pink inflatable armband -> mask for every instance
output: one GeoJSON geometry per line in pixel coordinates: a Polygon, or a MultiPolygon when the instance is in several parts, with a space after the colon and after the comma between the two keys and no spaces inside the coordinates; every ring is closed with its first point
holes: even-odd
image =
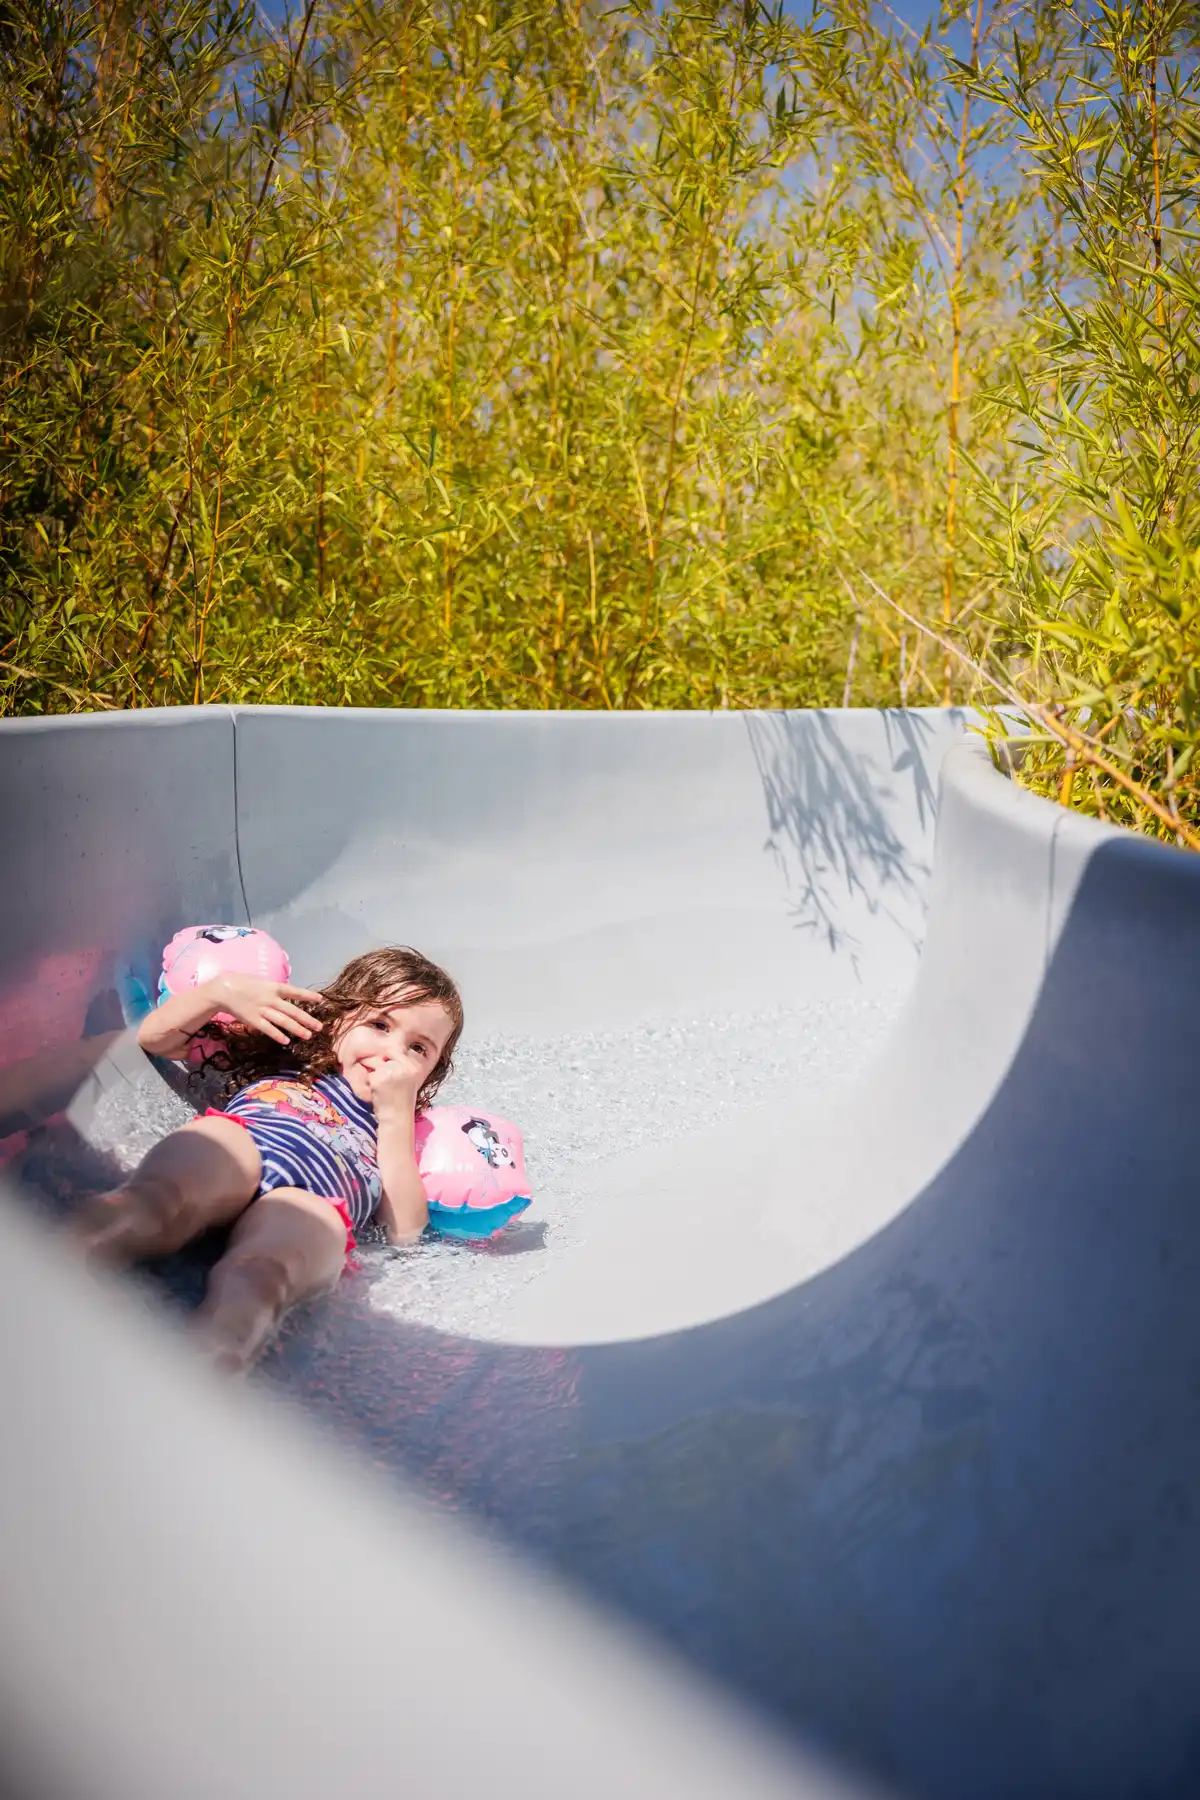
{"type": "MultiPolygon", "coordinates": [[[[211,925],[186,928],[176,933],[163,952],[163,965],[159,985],[159,1004],[170,996],[198,987],[224,973],[250,974],[285,982],[290,979],[290,960],[280,944],[266,932],[247,926],[211,925]]],[[[216,1039],[196,1039],[189,1048],[189,1062],[196,1063],[221,1046],[216,1039]]],[[[232,1014],[216,1013],[213,1022],[233,1023],[232,1014]]]]}
{"type": "Polygon", "coordinates": [[[430,1225],[444,1235],[478,1239],[492,1236],[531,1205],[520,1133],[509,1121],[458,1106],[433,1106],[417,1118],[415,1134],[416,1159],[429,1207],[430,1225]]]}

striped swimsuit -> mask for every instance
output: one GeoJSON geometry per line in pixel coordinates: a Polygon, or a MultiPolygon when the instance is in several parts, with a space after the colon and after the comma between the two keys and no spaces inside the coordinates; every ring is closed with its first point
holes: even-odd
{"type": "Polygon", "coordinates": [[[281,1187],[295,1187],[334,1201],[352,1229],[360,1229],[369,1222],[380,1204],[382,1189],[377,1157],[377,1119],[370,1104],[357,1098],[344,1077],[336,1073],[316,1078],[310,1086],[286,1074],[251,1083],[226,1102],[222,1115],[234,1119],[248,1130],[263,1159],[259,1194],[281,1187]]]}

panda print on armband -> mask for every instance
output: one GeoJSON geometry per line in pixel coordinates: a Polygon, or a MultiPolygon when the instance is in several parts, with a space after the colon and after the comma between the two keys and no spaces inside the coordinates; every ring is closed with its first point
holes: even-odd
{"type": "Polygon", "coordinates": [[[496,1168],[513,1166],[513,1156],[486,1119],[472,1117],[461,1126],[461,1130],[490,1167],[496,1168]]]}

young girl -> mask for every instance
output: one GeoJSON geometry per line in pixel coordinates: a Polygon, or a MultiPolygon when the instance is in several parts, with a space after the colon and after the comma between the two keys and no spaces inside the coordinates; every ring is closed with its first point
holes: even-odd
{"type": "Polygon", "coordinates": [[[222,1110],[205,1113],[156,1145],[120,1189],[97,1200],[77,1225],[88,1255],[115,1264],[173,1252],[209,1227],[233,1224],[226,1251],[211,1272],[197,1320],[217,1366],[240,1372],[256,1357],[288,1307],[334,1285],[354,1244],[354,1230],[377,1218],[391,1243],[412,1243],[428,1224],[427,1204],[414,1156],[414,1116],[429,1105],[448,1073],[463,1023],[461,999],[449,975],[410,948],[378,950],[356,958],[321,992],[248,975],[228,975],[170,998],[144,1020],[138,1034],[142,1049],[160,1057],[185,1059],[192,1041],[220,1012],[234,1016],[224,1047],[238,1089],[222,1110]]]}

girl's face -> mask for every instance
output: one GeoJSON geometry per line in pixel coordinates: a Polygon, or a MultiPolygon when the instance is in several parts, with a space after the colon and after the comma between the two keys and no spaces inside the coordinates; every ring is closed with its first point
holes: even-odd
{"type": "Polygon", "coordinates": [[[333,1041],[339,1069],[358,1099],[371,1101],[370,1076],[384,1061],[407,1059],[420,1071],[421,1084],[434,1072],[454,1029],[453,1020],[438,1001],[384,1004],[353,1019],[333,1041]]]}

